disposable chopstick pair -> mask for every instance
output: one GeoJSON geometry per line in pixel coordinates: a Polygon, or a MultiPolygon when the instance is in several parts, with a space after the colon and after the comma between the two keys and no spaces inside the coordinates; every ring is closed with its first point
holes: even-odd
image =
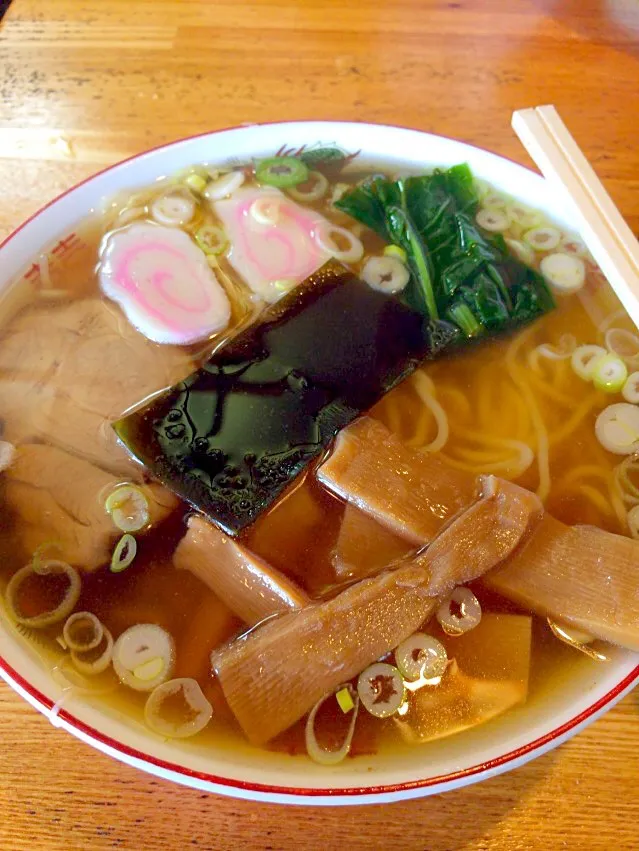
{"type": "Polygon", "coordinates": [[[543,106],[513,112],[512,127],[553,190],[561,194],[573,209],[575,227],[636,325],[639,327],[639,243],[605,189],[553,106],[543,106]]]}

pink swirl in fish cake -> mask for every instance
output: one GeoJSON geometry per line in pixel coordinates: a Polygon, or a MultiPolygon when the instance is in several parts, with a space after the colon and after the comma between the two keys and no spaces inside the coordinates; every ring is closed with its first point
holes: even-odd
{"type": "Polygon", "coordinates": [[[105,294],[118,303],[131,323],[150,340],[160,343],[184,345],[205,339],[227,327],[231,312],[230,304],[226,294],[207,262],[204,253],[194,244],[186,233],[178,229],[146,223],[139,223],[109,235],[102,255],[99,271],[100,284],[105,294]]]}
{"type": "Polygon", "coordinates": [[[231,247],[228,258],[233,267],[258,297],[270,303],[278,300],[287,290],[300,283],[330,259],[331,255],[318,244],[315,238],[315,231],[320,224],[330,227],[330,223],[319,213],[296,203],[274,188],[245,188],[235,192],[232,197],[213,203],[214,211],[224,225],[231,247]]]}

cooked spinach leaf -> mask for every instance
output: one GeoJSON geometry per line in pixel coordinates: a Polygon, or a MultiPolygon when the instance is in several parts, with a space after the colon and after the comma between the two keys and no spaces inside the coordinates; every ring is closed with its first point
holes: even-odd
{"type": "Polygon", "coordinates": [[[552,309],[554,301],[541,275],[510,254],[502,235],[484,232],[474,221],[479,205],[472,172],[465,163],[444,171],[436,169],[432,174],[393,181],[378,175],[369,178],[345,194],[336,204],[338,208],[373,230],[384,240],[399,246],[406,252],[411,279],[402,296],[406,302],[423,313],[431,324],[446,320],[468,338],[516,327],[552,309]]]}

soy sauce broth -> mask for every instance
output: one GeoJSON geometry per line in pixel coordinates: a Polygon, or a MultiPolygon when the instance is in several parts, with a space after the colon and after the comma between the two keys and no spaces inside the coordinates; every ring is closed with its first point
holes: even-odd
{"type": "MultiPolygon", "coordinates": [[[[244,626],[209,589],[187,571],[176,571],[170,559],[185,529],[189,508],[181,504],[161,526],[138,540],[139,550],[132,567],[115,576],[106,566],[82,577],[82,593],[76,609],[94,612],[115,636],[138,623],[158,623],[174,637],[176,647],[175,676],[195,677],[214,708],[214,718],[208,728],[193,739],[207,747],[236,742],[241,735],[210,672],[210,651],[243,631],[244,626]]],[[[563,334],[573,334],[581,344],[601,341],[600,323],[619,312],[620,307],[594,267],[589,267],[589,278],[581,295],[561,298],[555,311],[512,337],[504,337],[424,367],[450,423],[450,436],[442,452],[458,465],[491,467],[505,459],[489,450],[502,438],[528,442],[532,434],[520,393],[504,366],[518,344],[518,363],[526,365],[538,344],[557,343],[563,334]]],[[[624,534],[622,519],[611,504],[608,486],[617,460],[599,446],[592,430],[595,416],[609,401],[603,393],[598,396],[563,364],[555,373],[542,363],[535,389],[535,398],[549,437],[550,487],[545,506],[556,518],[570,524],[586,523],[624,534]],[[575,476],[586,456],[597,471],[575,476]],[[583,413],[568,430],[565,423],[577,409],[583,413]]],[[[316,600],[335,593],[343,581],[335,573],[334,548],[345,505],[318,484],[312,468],[291,487],[279,502],[242,535],[245,544],[277,569],[294,579],[316,600]]],[[[54,311],[72,300],[100,296],[94,269],[103,232],[116,225],[122,209],[145,208],[160,188],[154,185],[98,219],[80,224],[75,253],[49,264],[49,280],[22,278],[10,298],[0,301],[0,320],[6,329],[16,315],[24,315],[45,303],[54,311]]],[[[539,701],[563,675],[596,664],[555,640],[544,622],[534,617],[528,702],[539,701]]],[[[390,392],[370,412],[404,440],[415,441],[419,429],[421,445],[427,446],[436,434],[436,425],[409,380],[390,392]]],[[[361,710],[352,748],[352,756],[405,747],[392,723],[372,718],[361,710]]],[[[9,513],[0,529],[0,575],[3,585],[32,556],[21,544],[20,518],[9,513]]],[[[219,261],[224,280],[232,281],[233,323],[224,337],[189,349],[196,363],[253,317],[254,310],[230,266],[222,256],[219,261]]],[[[145,696],[121,687],[101,698],[88,698],[141,721],[145,696]]],[[[49,665],[63,656],[55,641],[59,626],[40,631],[21,629],[49,665]]],[[[291,754],[304,754],[303,720],[271,743],[269,747],[291,754]]],[[[325,741],[340,740],[345,718],[328,706],[322,717],[325,741]]],[[[511,612],[517,609],[477,587],[475,591],[487,612],[511,612]]],[[[539,485],[539,471],[534,463],[517,475],[502,474],[533,490],[539,485]]],[[[357,228],[367,254],[379,252],[383,244],[373,233],[357,228]]],[[[311,206],[342,225],[345,219],[323,201],[311,206]]],[[[456,641],[439,633],[453,658],[456,641]]],[[[354,171],[344,181],[355,182],[362,174],[354,171]]],[[[621,314],[617,323],[629,327],[621,314]]],[[[0,505],[4,496],[0,476],[0,505]]],[[[42,600],[44,609],[53,601],[42,600]]],[[[439,629],[429,624],[428,633],[439,629]]]]}

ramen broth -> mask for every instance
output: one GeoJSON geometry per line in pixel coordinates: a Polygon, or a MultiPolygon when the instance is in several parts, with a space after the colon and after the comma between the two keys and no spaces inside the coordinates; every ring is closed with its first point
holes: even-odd
{"type": "MultiPolygon", "coordinates": [[[[616,488],[620,456],[605,450],[594,433],[596,416],[612,401],[620,400],[576,376],[569,357],[553,357],[573,334],[576,344],[603,345],[607,326],[632,330],[632,325],[593,263],[586,257],[587,281],[575,295],[558,294],[556,309],[522,329],[428,363],[383,397],[369,413],[407,444],[419,450],[435,448],[450,466],[472,474],[495,474],[538,493],[549,513],[566,524],[590,524],[618,534],[628,534],[628,504],[616,488]]],[[[107,564],[92,573],[81,573],[81,592],[73,611],[93,612],[115,639],[136,624],[157,624],[169,633],[175,644],[172,676],[194,678],[213,708],[213,719],[192,740],[206,746],[242,736],[211,669],[210,653],[247,629],[215,594],[187,570],[175,570],[171,558],[184,533],[191,508],[181,502],[159,526],[137,537],[137,552],[130,566],[115,574],[107,564]]],[[[314,600],[329,599],[354,580],[336,569],[335,549],[346,504],[318,482],[315,473],[319,461],[297,478],[275,505],[240,534],[241,543],[295,582],[314,600]]],[[[46,308],[51,317],[78,299],[103,298],[94,271],[104,233],[147,217],[149,207],[168,184],[163,183],[114,202],[101,217],[77,227],[75,249],[64,256],[50,254],[49,266],[22,280],[0,304],[5,340],[15,321],[46,308]]],[[[473,710],[471,690],[483,679],[499,686],[499,669],[508,680],[513,662],[494,643],[493,635],[513,636],[524,621],[494,618],[528,614],[474,582],[470,585],[482,607],[485,635],[448,636],[434,618],[422,630],[442,642],[453,665],[442,677],[456,677],[438,709],[442,722],[422,738],[438,738],[499,715],[500,708],[482,711],[491,701],[484,696],[473,710]],[[485,654],[496,654],[492,673],[468,649],[472,641],[485,641],[485,654]]],[[[62,622],[38,630],[18,624],[16,628],[54,670],[61,683],[82,699],[108,704],[141,721],[148,694],[122,686],[111,668],[94,676],[75,676],[68,652],[60,644],[62,622]]],[[[599,663],[554,638],[544,619],[533,615],[529,678],[514,698],[505,699],[505,708],[536,700],[568,670],[599,663]]],[[[218,336],[185,346],[194,365],[258,315],[260,306],[224,254],[215,254],[213,264],[231,304],[231,322],[218,336]]],[[[362,242],[365,257],[381,253],[385,243],[376,235],[334,208],[331,195],[357,183],[364,173],[353,166],[337,176],[328,173],[330,185],[322,198],[305,204],[340,226],[351,229],[362,242]]],[[[406,746],[397,717],[377,718],[360,708],[350,751],[351,756],[406,746]]],[[[4,506],[0,535],[0,569],[3,585],[34,556],[23,539],[24,522],[18,511],[4,506]]],[[[338,749],[345,738],[352,715],[327,699],[315,718],[318,742],[325,748],[338,749]]],[[[23,594],[23,613],[32,615],[55,608],[64,592],[36,576],[23,594]]],[[[304,718],[266,745],[293,754],[306,753],[304,718]]],[[[389,545],[389,562],[414,552],[414,546],[401,540],[389,545]]],[[[18,446],[33,435],[18,433],[2,410],[6,435],[18,446]]],[[[193,235],[209,215],[203,203],[185,230],[193,235]]],[[[513,221],[504,234],[521,244],[523,228],[513,221]]],[[[6,483],[0,474],[0,506],[5,504],[6,483]]],[[[530,261],[538,265],[545,251],[530,252],[530,261]]],[[[0,378],[12,381],[0,363],[0,378]]],[[[108,300],[108,310],[119,314],[119,308],[108,300]]],[[[139,469],[132,465],[132,477],[139,479],[139,469]]],[[[605,657],[605,644],[595,643],[605,657]]],[[[41,544],[51,543],[43,533],[41,544]]]]}

